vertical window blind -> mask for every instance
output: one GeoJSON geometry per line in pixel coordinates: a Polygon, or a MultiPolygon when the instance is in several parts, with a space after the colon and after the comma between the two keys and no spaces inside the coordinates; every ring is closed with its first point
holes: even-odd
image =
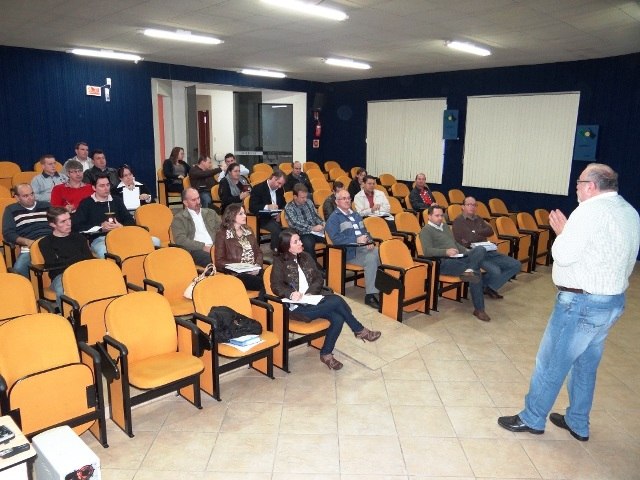
{"type": "Polygon", "coordinates": [[[580,95],[578,91],[558,93],[468,97],[467,108],[463,177],[462,185],[467,186],[562,195],[568,194],[572,158],[580,95]]]}
{"type": "Polygon", "coordinates": [[[425,173],[429,182],[442,183],[442,177],[444,153],[443,128],[443,112],[447,108],[446,99],[435,99],[405,100],[368,102],[367,123],[367,171],[371,174],[391,173],[399,180],[413,180],[416,174],[421,172],[425,173]]]}

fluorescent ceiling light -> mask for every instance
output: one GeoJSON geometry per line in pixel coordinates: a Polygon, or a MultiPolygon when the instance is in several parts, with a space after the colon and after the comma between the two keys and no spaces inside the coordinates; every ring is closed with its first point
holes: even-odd
{"type": "Polygon", "coordinates": [[[116,52],[109,50],[97,50],[76,48],[71,50],[70,53],[83,56],[89,56],[93,57],[113,59],[133,61],[136,63],[144,59],[143,57],[133,54],[116,52]]]}
{"type": "Polygon", "coordinates": [[[146,29],[142,32],[147,36],[157,38],[188,42],[213,45],[223,43],[222,40],[212,37],[201,35],[192,34],[190,31],[183,30],[169,31],[154,29],[146,29]]]}
{"type": "Polygon", "coordinates": [[[321,17],[333,20],[342,21],[348,19],[348,15],[345,13],[339,10],[318,5],[296,0],[261,0],[265,3],[276,6],[285,8],[302,13],[321,17]]]}
{"type": "Polygon", "coordinates": [[[357,62],[349,59],[327,58],[323,59],[324,63],[331,65],[349,68],[361,69],[366,70],[372,68],[369,64],[361,62],[357,62]]]}
{"type": "Polygon", "coordinates": [[[481,56],[488,56],[492,53],[487,49],[479,47],[470,43],[465,42],[453,41],[445,42],[445,45],[450,48],[464,52],[473,54],[481,56]]]}
{"type": "Polygon", "coordinates": [[[249,75],[261,76],[275,78],[284,78],[287,76],[283,73],[266,70],[250,69],[241,69],[241,73],[249,75]]]}

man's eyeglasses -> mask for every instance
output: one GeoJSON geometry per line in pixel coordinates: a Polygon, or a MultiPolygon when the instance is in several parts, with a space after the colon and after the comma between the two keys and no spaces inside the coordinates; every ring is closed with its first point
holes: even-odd
{"type": "Polygon", "coordinates": [[[577,184],[584,183],[589,183],[592,181],[588,180],[577,180],[576,182],[577,184]]]}
{"type": "Polygon", "coordinates": [[[464,204],[464,206],[476,207],[478,205],[475,203],[471,203],[473,204],[464,204]]]}
{"type": "Polygon", "coordinates": [[[347,196],[343,197],[337,197],[336,200],[351,200],[351,197],[350,196],[347,196]]]}

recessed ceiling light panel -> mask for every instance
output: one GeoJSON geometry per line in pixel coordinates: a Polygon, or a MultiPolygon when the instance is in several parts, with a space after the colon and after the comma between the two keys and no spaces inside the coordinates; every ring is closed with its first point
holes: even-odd
{"type": "Polygon", "coordinates": [[[143,32],[145,36],[156,38],[180,41],[212,45],[220,44],[224,41],[213,37],[202,35],[193,34],[189,31],[183,30],[169,31],[154,29],[145,29],[143,32]]]}
{"type": "Polygon", "coordinates": [[[348,19],[348,15],[345,13],[339,10],[311,3],[298,0],[261,0],[265,3],[305,14],[321,17],[333,20],[342,21],[348,19]]]}
{"type": "Polygon", "coordinates": [[[71,50],[69,52],[77,55],[111,59],[133,61],[136,63],[144,59],[143,57],[133,54],[117,52],[110,50],[100,50],[77,48],[71,50]]]}
{"type": "Polygon", "coordinates": [[[467,42],[454,41],[445,42],[445,45],[450,48],[467,53],[469,53],[481,56],[487,56],[491,55],[490,50],[483,48],[467,42]]]}
{"type": "Polygon", "coordinates": [[[261,76],[275,78],[285,78],[286,76],[284,73],[266,70],[260,69],[241,69],[241,73],[249,75],[261,76]]]}
{"type": "Polygon", "coordinates": [[[372,67],[368,64],[363,62],[359,62],[348,59],[331,58],[323,59],[324,63],[335,66],[358,69],[366,70],[372,67]]]}

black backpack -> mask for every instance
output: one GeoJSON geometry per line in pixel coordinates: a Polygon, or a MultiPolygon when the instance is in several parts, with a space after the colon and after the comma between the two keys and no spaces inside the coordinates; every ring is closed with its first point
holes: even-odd
{"type": "Polygon", "coordinates": [[[213,319],[214,338],[216,343],[227,343],[230,339],[252,334],[259,335],[262,333],[262,325],[257,321],[239,313],[229,307],[223,306],[217,306],[211,308],[208,316],[213,319]]]}

